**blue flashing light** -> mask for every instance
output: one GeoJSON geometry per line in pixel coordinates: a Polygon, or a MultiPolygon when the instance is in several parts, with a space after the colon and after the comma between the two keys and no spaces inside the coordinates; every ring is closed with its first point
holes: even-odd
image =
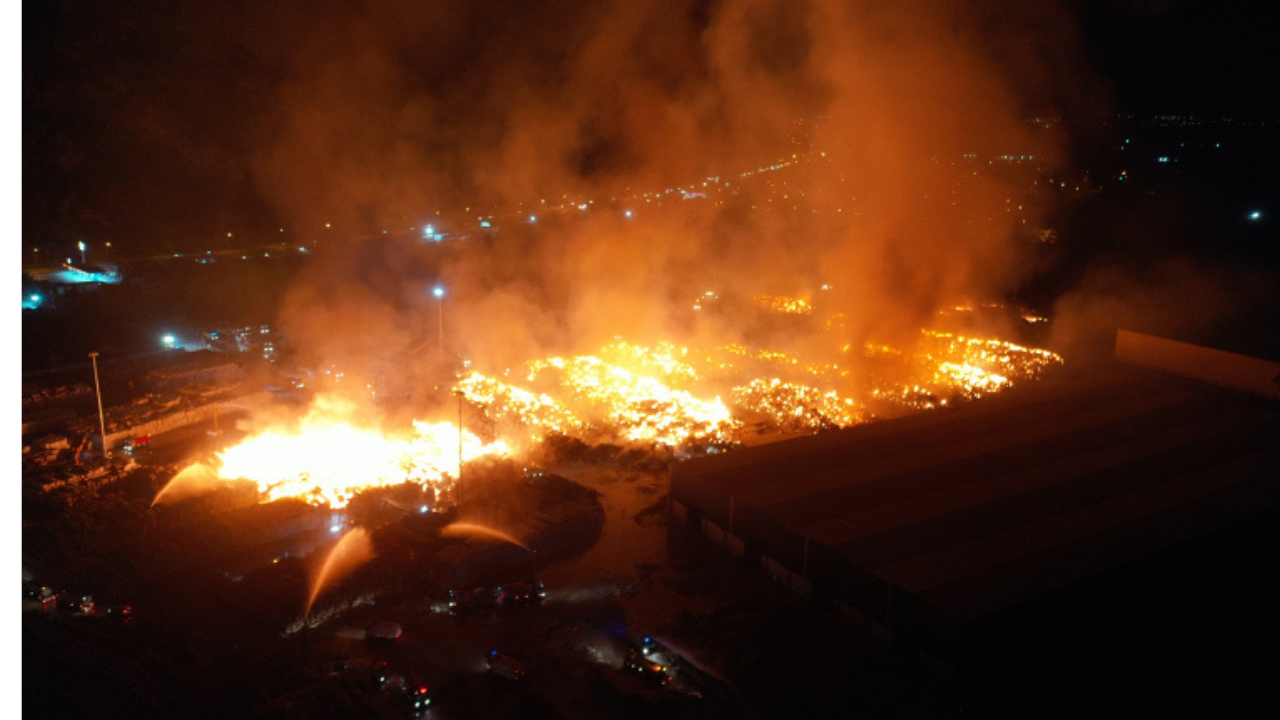
{"type": "Polygon", "coordinates": [[[483,228],[488,228],[492,227],[490,222],[486,220],[482,220],[480,223],[480,227],[483,228]]]}

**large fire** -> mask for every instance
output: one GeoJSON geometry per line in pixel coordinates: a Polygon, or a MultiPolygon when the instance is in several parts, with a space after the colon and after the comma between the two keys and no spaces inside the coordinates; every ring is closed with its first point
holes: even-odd
{"type": "Polygon", "coordinates": [[[360,491],[412,482],[443,497],[457,477],[460,462],[468,462],[484,455],[505,455],[508,447],[502,442],[487,444],[463,429],[460,443],[458,426],[445,422],[437,423],[413,422],[413,431],[392,436],[354,423],[349,409],[340,404],[319,401],[297,426],[271,428],[254,435],[218,454],[217,476],[223,480],[249,480],[255,482],[265,502],[293,496],[314,504],[342,508],[360,491]]]}
{"type": "Polygon", "coordinates": [[[755,349],[733,344],[703,350],[663,343],[651,348],[618,341],[601,349],[597,356],[557,357],[529,362],[518,371],[507,371],[504,381],[474,371],[461,378],[456,389],[499,425],[502,432],[523,432],[535,438],[553,432],[597,443],[602,441],[681,448],[733,444],[742,438],[752,414],[769,429],[785,433],[853,426],[883,416],[941,406],[1005,390],[1017,381],[1032,379],[1063,360],[1054,353],[993,339],[981,339],[925,330],[914,348],[867,344],[856,359],[858,373],[836,362],[807,362],[775,350],[755,349]]]}
{"type": "MultiPolygon", "coordinates": [[[[663,343],[648,347],[618,340],[592,355],[535,359],[495,377],[473,371],[459,377],[453,391],[489,420],[486,430],[500,439],[487,443],[453,424],[414,422],[412,431],[389,434],[356,421],[354,408],[330,401],[317,402],[302,422],[265,429],[221,453],[211,470],[220,480],[247,479],[256,483],[264,501],[292,497],[340,508],[363,490],[412,482],[446,499],[462,463],[487,455],[505,455],[555,434],[577,438],[589,444],[607,443],[692,452],[733,446],[753,436],[821,431],[974,399],[1037,377],[1063,360],[1055,353],[1005,342],[924,329],[913,342],[899,346],[871,343],[834,349],[817,362],[772,349],[733,344],[702,348],[663,343]]],[[[808,312],[808,304],[765,296],[767,307],[789,313],[808,312]]]]}

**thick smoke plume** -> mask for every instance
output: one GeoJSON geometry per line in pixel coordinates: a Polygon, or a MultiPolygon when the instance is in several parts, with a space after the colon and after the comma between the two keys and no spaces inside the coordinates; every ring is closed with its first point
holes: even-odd
{"type": "Polygon", "coordinates": [[[445,283],[445,335],[452,346],[494,368],[545,353],[585,351],[617,335],[637,340],[732,337],[769,328],[722,327],[714,318],[690,321],[688,307],[705,291],[746,297],[768,293],[812,298],[822,283],[831,286],[823,301],[845,315],[849,340],[916,330],[939,305],[1007,290],[1020,279],[1017,233],[1034,227],[1034,210],[1018,208],[1035,173],[1052,171],[1064,145],[1056,130],[1027,122],[1071,102],[1071,21],[1051,5],[813,0],[458,2],[376,3],[354,12],[343,3],[307,3],[307,31],[290,34],[296,11],[279,6],[255,28],[254,52],[282,78],[257,140],[253,168],[258,187],[292,227],[307,227],[319,240],[320,257],[309,267],[283,308],[285,325],[313,363],[375,357],[405,366],[430,359],[439,318],[430,287],[445,283]],[[377,238],[429,224],[474,238],[442,251],[377,238]],[[500,232],[484,236],[476,223],[490,216],[500,232]],[[787,167],[746,177],[741,174],[781,163],[787,167]],[[708,197],[680,201],[686,191],[708,197]]]}

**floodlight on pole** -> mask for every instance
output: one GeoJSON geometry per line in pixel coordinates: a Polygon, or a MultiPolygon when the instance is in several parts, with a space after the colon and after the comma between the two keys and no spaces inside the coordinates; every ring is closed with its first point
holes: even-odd
{"type": "Polygon", "coordinates": [[[93,367],[95,386],[100,423],[101,439],[104,457],[109,457],[105,428],[105,419],[101,397],[99,378],[96,361],[99,353],[95,351],[89,354],[93,367]]]}

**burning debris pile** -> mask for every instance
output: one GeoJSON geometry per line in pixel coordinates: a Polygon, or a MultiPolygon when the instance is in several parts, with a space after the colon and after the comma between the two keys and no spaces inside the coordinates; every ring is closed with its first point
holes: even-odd
{"type": "Polygon", "coordinates": [[[473,434],[446,422],[437,423],[413,422],[413,432],[387,434],[354,421],[354,409],[348,404],[322,400],[295,426],[276,426],[253,435],[220,453],[209,465],[197,464],[179,474],[157,496],[153,504],[231,481],[244,480],[255,482],[263,502],[296,497],[312,504],[343,508],[358,492],[411,482],[439,498],[448,496],[456,479],[459,463],[490,455],[505,456],[509,451],[503,442],[485,444],[473,434]]]}
{"type": "Polygon", "coordinates": [[[456,389],[500,425],[499,433],[521,431],[536,438],[553,432],[593,443],[605,442],[676,449],[732,445],[747,431],[743,416],[764,415],[768,429],[777,432],[814,431],[855,425],[882,417],[974,399],[1035,378],[1063,360],[1052,352],[992,339],[979,339],[926,330],[913,349],[867,344],[858,358],[859,374],[837,363],[810,363],[778,351],[753,349],[734,344],[704,350],[662,343],[650,348],[618,341],[602,349],[598,356],[556,357],[526,363],[515,382],[501,381],[473,371],[461,379],[456,389]],[[726,390],[731,403],[727,406],[716,390],[726,390]]]}
{"type": "Polygon", "coordinates": [[[1056,353],[1000,341],[924,329],[913,343],[890,345],[869,343],[828,349],[820,358],[737,344],[693,348],[665,342],[647,346],[617,340],[593,354],[532,360],[495,378],[473,371],[459,378],[453,391],[488,421],[475,428],[492,443],[450,422],[413,422],[412,431],[386,432],[361,419],[356,405],[321,396],[300,422],[275,424],[218,454],[214,461],[184,471],[156,499],[182,494],[183,486],[204,487],[236,480],[252,480],[264,502],[289,497],[339,509],[361,491],[409,483],[419,486],[432,502],[449,503],[461,465],[481,457],[533,453],[551,437],[591,446],[612,446],[664,455],[731,447],[757,435],[817,432],[972,400],[1035,378],[1063,361],[1056,353]]]}
{"type": "MultiPolygon", "coordinates": [[[[342,507],[359,491],[411,482],[442,496],[456,478],[459,447],[458,428],[450,423],[414,423],[414,433],[401,437],[389,437],[376,431],[336,420],[325,422],[308,422],[296,430],[271,430],[254,436],[220,454],[219,476],[226,480],[243,478],[256,482],[265,499],[272,500],[288,497],[300,497],[314,504],[342,507]]],[[[462,460],[468,461],[484,455],[506,453],[503,444],[484,445],[474,434],[463,431],[461,440],[462,460]]]]}
{"type": "Polygon", "coordinates": [[[974,338],[940,332],[924,330],[914,358],[904,358],[902,350],[887,346],[868,346],[866,350],[869,357],[898,361],[908,359],[917,368],[906,381],[895,383],[877,383],[870,394],[877,401],[899,405],[910,411],[931,409],[958,401],[967,401],[1010,388],[1016,383],[1037,378],[1050,368],[1062,364],[1062,357],[1047,350],[1026,347],[1000,340],[974,338]]]}

